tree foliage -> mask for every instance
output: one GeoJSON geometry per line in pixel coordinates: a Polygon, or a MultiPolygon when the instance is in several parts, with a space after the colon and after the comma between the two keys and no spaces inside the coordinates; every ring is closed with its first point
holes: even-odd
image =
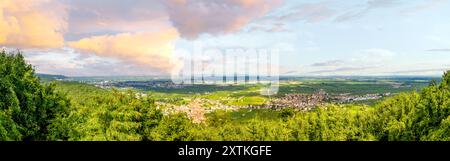
{"type": "Polygon", "coordinates": [[[6,51],[1,51],[0,55],[0,129],[1,133],[0,140],[46,140],[49,133],[48,129],[54,119],[60,115],[64,115],[65,111],[70,105],[68,99],[62,94],[55,92],[55,85],[41,85],[40,80],[36,77],[32,66],[26,63],[23,56],[20,52],[7,53],[6,51]]]}

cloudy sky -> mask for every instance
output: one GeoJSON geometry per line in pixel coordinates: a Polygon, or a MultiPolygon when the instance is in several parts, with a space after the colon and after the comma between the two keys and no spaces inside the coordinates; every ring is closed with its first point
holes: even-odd
{"type": "Polygon", "coordinates": [[[196,42],[225,49],[234,47],[251,48],[263,48],[279,43],[288,44],[293,49],[280,55],[280,74],[287,75],[440,75],[445,70],[450,69],[450,0],[264,0],[88,0],[0,0],[0,46],[8,50],[19,49],[23,51],[28,61],[34,65],[37,72],[73,76],[149,75],[167,75],[180,63],[173,57],[181,50],[189,50],[196,42]]]}

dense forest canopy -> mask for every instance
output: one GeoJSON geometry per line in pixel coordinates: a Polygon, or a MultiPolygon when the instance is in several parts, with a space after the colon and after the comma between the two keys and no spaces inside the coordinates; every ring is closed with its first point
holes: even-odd
{"type": "Polygon", "coordinates": [[[32,66],[26,63],[23,56],[20,52],[14,53],[7,53],[1,50],[0,57],[0,121],[0,140],[46,140],[50,133],[49,129],[53,121],[59,117],[64,117],[70,106],[70,101],[63,94],[55,92],[55,85],[41,85],[39,79],[36,77],[32,66]]]}
{"type": "Polygon", "coordinates": [[[133,91],[106,90],[80,83],[43,83],[37,78],[31,65],[27,64],[20,52],[14,52],[8,53],[3,50],[0,54],[0,140],[133,140],[137,141],[166,140],[384,140],[450,140],[450,72],[444,73],[441,83],[431,82],[429,86],[418,92],[408,92],[393,96],[382,101],[373,106],[355,105],[340,105],[328,104],[309,112],[301,112],[288,109],[283,109],[277,118],[269,120],[255,117],[247,121],[238,123],[231,121],[226,111],[217,111],[210,114],[205,123],[194,123],[183,113],[165,115],[156,105],[152,96],[139,96],[133,91]]]}

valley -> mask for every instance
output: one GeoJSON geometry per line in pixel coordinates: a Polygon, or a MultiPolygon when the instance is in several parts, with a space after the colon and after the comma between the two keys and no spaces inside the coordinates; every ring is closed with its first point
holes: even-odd
{"type": "Polygon", "coordinates": [[[319,78],[311,77],[281,77],[279,92],[275,95],[269,96],[260,95],[260,89],[264,85],[256,84],[252,84],[208,85],[204,84],[184,85],[179,85],[164,77],[64,77],[64,79],[54,79],[59,85],[64,86],[68,84],[76,83],[82,86],[94,86],[90,88],[108,91],[113,89],[121,91],[131,90],[136,92],[136,97],[149,97],[153,98],[158,109],[162,109],[163,113],[167,115],[178,113],[184,113],[195,123],[201,123],[206,121],[209,114],[218,111],[223,111],[233,113],[243,113],[233,119],[234,120],[244,119],[258,113],[257,111],[269,111],[267,118],[276,117],[284,109],[291,109],[295,111],[310,111],[327,104],[343,104],[372,105],[379,101],[402,92],[417,91],[427,86],[429,81],[440,78],[434,77],[346,77],[348,78],[336,77],[319,78]]]}

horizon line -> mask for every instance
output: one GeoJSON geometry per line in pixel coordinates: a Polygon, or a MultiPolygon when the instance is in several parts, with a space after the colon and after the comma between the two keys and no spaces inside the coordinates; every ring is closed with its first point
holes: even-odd
{"type": "MultiPolygon", "coordinates": [[[[286,75],[280,75],[277,77],[440,77],[443,75],[422,75],[418,74],[414,75],[392,74],[374,75],[324,75],[288,75],[284,74],[286,75]]],[[[172,76],[168,75],[84,75],[86,76],[80,75],[71,75],[57,74],[39,73],[35,73],[36,75],[40,74],[58,76],[62,76],[70,78],[91,77],[166,77],[170,78],[172,76]]],[[[240,75],[237,77],[245,77],[245,75],[240,75]]],[[[249,76],[256,77],[256,75],[247,75],[249,76]]],[[[198,75],[199,78],[202,75],[198,75]]],[[[205,78],[208,78],[212,76],[209,76],[205,78]]],[[[228,76],[231,77],[235,77],[233,76],[228,76]]],[[[220,78],[222,77],[221,75],[220,78]]]]}

